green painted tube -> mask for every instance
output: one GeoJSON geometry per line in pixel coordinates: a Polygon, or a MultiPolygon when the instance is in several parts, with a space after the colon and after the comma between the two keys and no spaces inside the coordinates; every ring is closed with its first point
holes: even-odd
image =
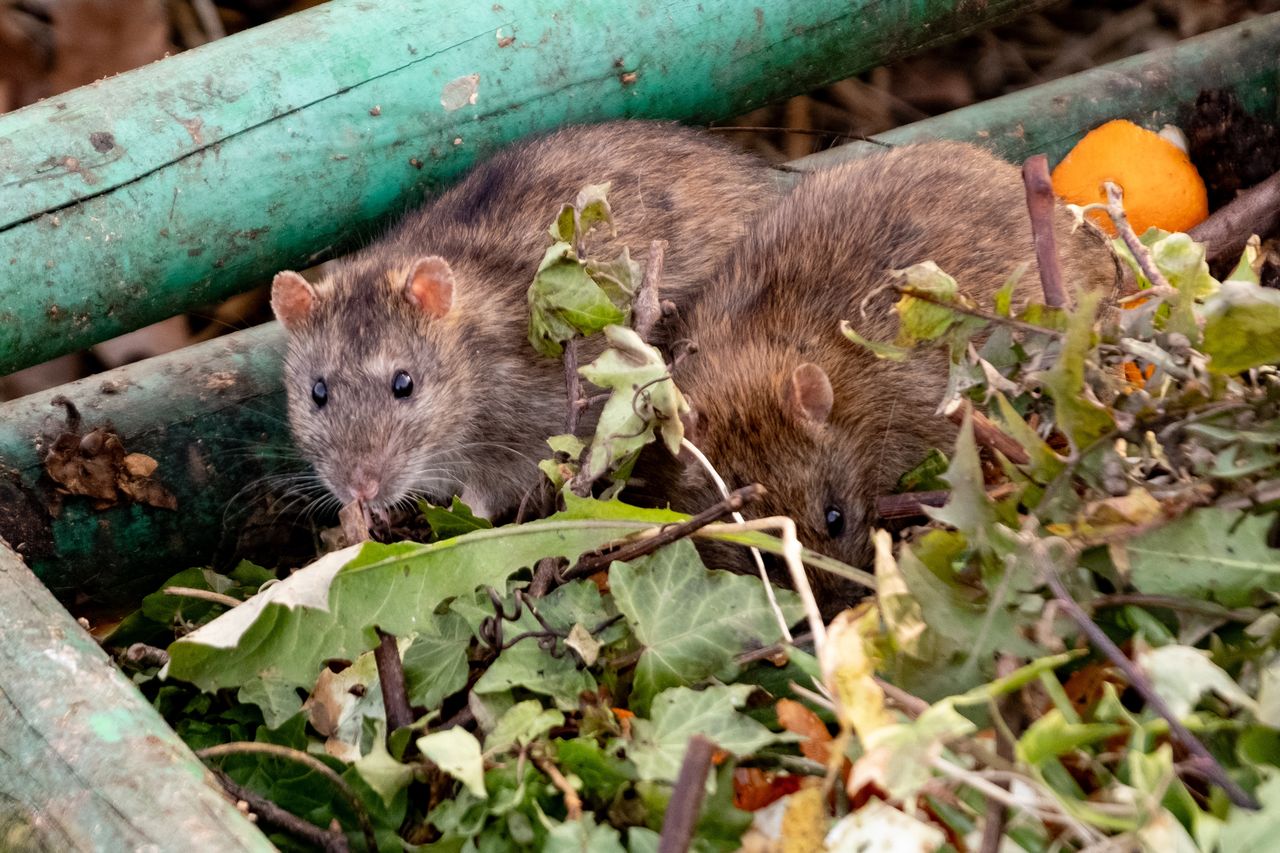
{"type": "MultiPolygon", "coordinates": [[[[1153,51],[889,131],[873,138],[892,145],[943,138],[972,142],[1016,163],[1035,153],[1045,153],[1055,163],[1091,128],[1112,118],[1127,118],[1155,130],[1167,123],[1182,124],[1201,89],[1223,87],[1234,91],[1248,111],[1267,117],[1276,117],[1280,103],[1280,13],[1274,13],[1193,38],[1168,48],[1153,51]]],[[[857,142],[808,156],[792,164],[799,169],[821,169],[880,149],[873,143],[857,142]]]]}
{"type": "Polygon", "coordinates": [[[7,850],[112,851],[271,851],[277,849],[223,796],[205,768],[137,690],[10,549],[0,544],[0,599],[5,609],[0,649],[0,797],[0,846],[7,850]]]}
{"type": "Polygon", "coordinates": [[[568,124],[623,117],[706,120],[727,117],[1045,5],[1047,0],[714,0],[676,3],[640,0],[622,5],[606,0],[384,0],[337,0],[129,73],[49,99],[0,118],[0,375],[226,296],[284,267],[304,265],[343,250],[495,148],[527,134],[568,124]]]}
{"type": "MultiPolygon", "coordinates": [[[[174,571],[236,553],[268,559],[276,542],[244,532],[256,520],[270,522],[269,507],[241,492],[249,483],[285,469],[290,450],[279,383],[280,331],[272,323],[0,406],[0,534],[25,555],[35,571],[59,595],[81,594],[102,601],[130,599],[174,571]],[[112,423],[123,437],[126,449],[151,455],[158,461],[157,478],[178,497],[178,513],[134,505],[96,511],[82,498],[68,498],[57,516],[50,512],[51,485],[43,475],[39,437],[55,434],[64,416],[50,401],[60,393],[77,403],[89,427],[112,423]]],[[[895,130],[883,136],[899,141],[930,136],[974,139],[1014,159],[1039,150],[1061,151],[1087,128],[1116,115],[1105,85],[1127,93],[1121,113],[1135,117],[1176,115],[1179,102],[1192,99],[1200,84],[1229,87],[1264,115],[1274,115],[1280,15],[1272,15],[1189,41],[1180,46],[1089,71],[1049,85],[895,130]],[[1067,118],[1050,108],[1055,103],[1071,104],[1067,118]]],[[[799,166],[827,165],[876,148],[851,144],[798,162],[799,166]]],[[[256,526],[280,532],[284,522],[256,526]]]]}

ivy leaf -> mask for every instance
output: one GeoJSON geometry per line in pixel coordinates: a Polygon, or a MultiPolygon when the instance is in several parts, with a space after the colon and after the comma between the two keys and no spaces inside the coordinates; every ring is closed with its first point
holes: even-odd
{"type": "Polygon", "coordinates": [[[595,361],[578,369],[581,375],[589,381],[612,392],[601,413],[587,463],[587,471],[593,478],[601,476],[635,454],[653,439],[655,425],[661,433],[664,443],[673,455],[678,453],[683,435],[683,426],[679,416],[689,410],[688,404],[670,377],[665,361],[657,349],[647,344],[632,329],[622,326],[610,326],[604,330],[609,346],[595,361]]]}
{"type": "Polygon", "coordinates": [[[636,769],[631,762],[617,757],[604,750],[592,740],[582,737],[569,740],[554,740],[555,760],[565,774],[573,774],[582,780],[584,794],[589,793],[601,802],[611,803],[627,783],[637,780],[636,769]]]}
{"type": "Polygon", "coordinates": [[[1204,310],[1205,323],[1202,347],[1205,353],[1210,356],[1209,369],[1217,373],[1232,374],[1263,365],[1280,363],[1280,291],[1244,281],[1225,281],[1217,293],[1206,302],[1204,310]]]}
{"type": "MultiPolygon", "coordinates": [[[[625,616],[643,650],[635,670],[630,709],[643,715],[656,695],[669,687],[692,684],[712,676],[730,677],[733,657],[741,652],[779,641],[781,631],[758,578],[705,569],[691,541],[681,540],[633,563],[614,563],[608,576],[617,607],[625,616]]],[[[789,624],[799,619],[802,612],[796,595],[780,590],[776,594],[789,624]]]]}
{"type": "Polygon", "coordinates": [[[448,539],[479,529],[489,529],[494,526],[489,520],[476,516],[467,505],[454,495],[448,508],[434,506],[424,500],[418,502],[419,510],[431,528],[432,541],[448,539]]]}
{"type": "Polygon", "coordinates": [[[554,826],[550,831],[542,848],[543,853],[583,853],[587,851],[605,853],[625,853],[618,830],[607,824],[597,824],[593,815],[589,811],[576,821],[567,821],[554,826]]]}
{"type": "Polygon", "coordinates": [[[639,717],[632,720],[633,741],[629,754],[642,780],[675,782],[689,739],[698,733],[712,740],[718,747],[736,755],[747,755],[769,744],[792,737],[775,735],[762,725],[737,711],[755,688],[750,685],[714,685],[701,690],[679,687],[666,690],[654,699],[650,720],[639,717]]]}
{"type": "Polygon", "coordinates": [[[394,759],[386,748],[384,724],[376,727],[369,752],[354,763],[354,767],[369,787],[377,793],[388,807],[392,805],[397,794],[406,789],[412,780],[414,773],[413,768],[394,759]]]}
{"type": "Polygon", "coordinates": [[[605,292],[590,276],[585,265],[580,261],[569,243],[559,241],[547,249],[528,292],[530,315],[529,341],[538,352],[548,357],[559,357],[563,351],[563,343],[577,335],[589,335],[600,331],[607,326],[624,322],[628,314],[613,303],[605,292]]]}
{"type": "Polygon", "coordinates": [[[438,708],[443,700],[466,686],[468,673],[467,654],[472,638],[472,633],[465,619],[453,612],[440,615],[424,624],[411,638],[411,643],[403,656],[403,667],[409,704],[430,709],[438,708]]]}
{"type": "Polygon", "coordinates": [[[1101,294],[1092,292],[1081,295],[1076,312],[1070,315],[1061,351],[1053,368],[1042,375],[1042,382],[1053,399],[1055,424],[1065,433],[1077,451],[1091,444],[1114,428],[1114,420],[1110,412],[1095,399],[1085,383],[1085,363],[1089,353],[1095,317],[1101,294]]]}
{"type": "Polygon", "coordinates": [[[1257,703],[1222,669],[1212,662],[1206,652],[1188,646],[1171,645],[1140,652],[1135,660],[1148,674],[1156,691],[1165,701],[1178,719],[1185,719],[1199,702],[1204,693],[1211,691],[1233,704],[1257,713],[1257,703]]]}
{"type": "MultiPolygon", "coordinates": [[[[894,344],[900,347],[910,347],[921,341],[933,341],[945,334],[959,319],[958,314],[949,308],[915,296],[908,292],[903,294],[895,307],[900,321],[898,337],[894,344]]],[[[957,282],[943,271],[931,260],[894,272],[903,282],[903,287],[946,303],[959,302],[957,282]]]]}
{"type": "Polygon", "coordinates": [[[417,746],[422,755],[439,766],[441,770],[458,780],[476,797],[487,797],[484,776],[483,759],[479,743],[473,734],[463,728],[456,726],[449,729],[430,733],[417,739],[417,746]]]}
{"type": "Polygon", "coordinates": [[[586,260],[586,268],[588,273],[615,305],[621,308],[630,305],[632,298],[642,279],[643,274],[639,263],[631,259],[628,247],[624,246],[618,257],[611,261],[603,261],[592,258],[586,260]]]}
{"type": "Polygon", "coordinates": [[[557,710],[544,708],[539,700],[531,699],[516,704],[507,710],[498,720],[494,728],[487,736],[485,742],[485,754],[491,756],[501,753],[514,746],[526,746],[543,737],[554,728],[564,723],[564,714],[557,710]]]}
{"type": "Polygon", "coordinates": [[[1280,549],[1268,547],[1266,538],[1274,516],[1262,515],[1257,516],[1215,507],[1205,507],[1192,510],[1173,522],[1129,540],[1126,545],[1132,585],[1143,593],[1215,600],[1228,607],[1248,605],[1260,593],[1280,593],[1280,549]]]}

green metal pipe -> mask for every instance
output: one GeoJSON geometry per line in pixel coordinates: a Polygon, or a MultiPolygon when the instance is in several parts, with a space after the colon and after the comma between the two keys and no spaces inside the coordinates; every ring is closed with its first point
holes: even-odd
{"type": "MultiPolygon", "coordinates": [[[[1210,88],[1233,89],[1247,111],[1273,119],[1277,115],[1280,90],[1280,13],[1274,13],[1189,39],[1171,47],[1149,52],[879,134],[872,138],[895,145],[945,138],[975,143],[1014,163],[1036,153],[1045,153],[1056,164],[1090,128],[1112,118],[1127,118],[1155,130],[1167,123],[1183,124],[1200,90],[1210,88]]],[[[801,169],[821,169],[880,149],[868,142],[855,142],[806,157],[792,164],[801,169]]]]}
{"type": "Polygon", "coordinates": [[[386,220],[496,148],[534,131],[621,116],[705,120],[730,116],[1046,5],[1048,0],[712,0],[678,3],[641,0],[622,5],[606,0],[450,0],[334,1],[109,80],[49,99],[0,119],[0,375],[226,296],[284,267],[305,265],[350,247],[386,220]]]}
{"type": "MultiPolygon", "coordinates": [[[[264,504],[244,496],[231,500],[245,485],[281,469],[289,447],[279,387],[279,330],[270,324],[0,406],[0,534],[20,548],[42,580],[64,597],[76,593],[98,600],[123,600],[153,588],[159,577],[237,549],[248,556],[273,548],[272,542],[242,533],[245,522],[261,517],[264,504]],[[56,518],[49,510],[51,485],[44,476],[36,437],[55,433],[63,415],[49,402],[60,392],[78,403],[90,427],[112,422],[123,436],[127,450],[147,453],[159,461],[157,477],[178,496],[179,512],[133,506],[94,511],[83,498],[69,498],[56,518]]],[[[1179,101],[1193,99],[1204,69],[1204,84],[1229,87],[1263,115],[1274,116],[1280,15],[1272,15],[1185,42],[1180,46],[1089,71],[1044,87],[965,109],[883,135],[897,141],[924,137],[923,124],[937,137],[969,138],[1015,159],[1048,147],[1059,152],[1089,127],[1114,116],[1108,86],[1127,94],[1119,103],[1125,116],[1175,116],[1179,101]],[[1061,114],[1051,108],[1056,102],[1070,107],[1061,114]]],[[[876,150],[873,146],[851,145],[796,162],[800,166],[823,165],[876,150]]]]}
{"type": "Polygon", "coordinates": [[[201,763],[12,550],[0,543],[0,599],[6,611],[0,630],[0,828],[0,846],[7,850],[110,851],[270,851],[276,848],[223,796],[201,763]]]}

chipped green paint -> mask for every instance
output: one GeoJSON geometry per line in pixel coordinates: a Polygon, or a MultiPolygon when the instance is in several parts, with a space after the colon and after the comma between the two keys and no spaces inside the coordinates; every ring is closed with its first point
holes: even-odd
{"type": "MultiPolygon", "coordinates": [[[[0,406],[0,509],[0,534],[22,549],[41,578],[60,594],[83,593],[99,599],[134,597],[153,588],[157,579],[188,565],[206,562],[237,544],[249,502],[232,498],[251,482],[277,471],[290,451],[279,384],[279,329],[271,324],[0,406]],[[161,480],[179,495],[180,513],[130,506],[95,512],[85,502],[69,501],[57,519],[48,515],[48,485],[42,481],[36,438],[56,431],[61,416],[49,403],[60,392],[77,401],[90,424],[113,422],[129,448],[157,458],[161,480]]],[[[1227,86],[1263,115],[1275,116],[1280,49],[1280,14],[1253,20],[1164,50],[1126,60],[1049,84],[892,131],[882,137],[898,142],[929,137],[968,138],[1015,160],[1040,149],[1060,154],[1086,129],[1118,114],[1160,122],[1169,120],[1203,86],[1227,86]]],[[[795,163],[807,168],[829,165],[875,148],[854,143],[795,163]]]]}
{"type": "Polygon", "coordinates": [[[0,374],[97,342],[258,283],[282,266],[304,265],[349,247],[390,215],[454,178],[476,159],[515,138],[570,123],[634,117],[708,120],[737,114],[1040,6],[1048,0],[705,0],[697,2],[546,0],[506,0],[501,4],[463,0],[335,1],[0,117],[0,374]]]}
{"type": "Polygon", "coordinates": [[[0,604],[4,609],[0,639],[0,846],[10,849],[93,851],[150,850],[162,853],[193,850],[270,851],[276,848],[225,798],[202,765],[137,690],[10,549],[0,543],[0,604]]]}

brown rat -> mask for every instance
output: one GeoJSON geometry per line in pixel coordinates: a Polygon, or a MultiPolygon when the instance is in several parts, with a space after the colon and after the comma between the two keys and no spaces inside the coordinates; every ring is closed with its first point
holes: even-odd
{"type": "Polygon", "coordinates": [[[544,439],[565,430],[566,395],[561,361],[539,356],[528,343],[527,291],[548,242],[547,228],[564,203],[572,201],[584,185],[609,182],[617,238],[597,232],[587,243],[587,255],[610,258],[625,244],[642,263],[651,239],[668,240],[661,295],[685,309],[695,288],[711,276],[723,254],[744,233],[746,221],[779,195],[775,174],[762,162],[695,130],[652,122],[617,122],[567,129],[508,148],[472,170],[462,182],[408,216],[368,247],[335,263],[314,288],[295,272],[281,272],[273,282],[272,307],[289,334],[284,376],[294,440],[326,486],[343,504],[358,499],[379,510],[421,495],[437,500],[458,493],[485,516],[513,509],[541,477],[535,463],[550,453],[544,439]]]}
{"type": "MultiPolygon", "coordinates": [[[[937,412],[949,376],[946,353],[923,348],[904,362],[882,361],[844,337],[837,326],[843,318],[870,340],[891,340],[898,330],[890,272],[931,259],[956,279],[962,292],[984,307],[1019,264],[1030,263],[1016,292],[1024,297],[1039,293],[1038,274],[1020,170],[971,145],[947,142],[904,147],[805,177],[792,192],[752,225],[687,318],[698,351],[676,365],[676,380],[697,413],[692,438],[732,488],[759,481],[769,494],[749,509],[751,516],[788,515],[794,518],[803,544],[856,566],[868,566],[873,556],[868,533],[875,521],[874,501],[934,447],[947,450],[954,441],[955,427],[937,412]]],[[[641,464],[641,493],[666,492],[675,508],[694,512],[714,503],[720,497],[696,463],[676,463],[664,451],[650,450],[641,464]]],[[[1114,287],[1115,268],[1104,242],[1083,230],[1072,231],[1070,216],[1060,208],[1055,222],[1066,287],[1104,289],[1114,287]]],[[[837,608],[860,590],[821,571],[813,580],[823,606],[837,608]]],[[[750,570],[746,550],[726,547],[705,552],[712,566],[750,570]]]]}

